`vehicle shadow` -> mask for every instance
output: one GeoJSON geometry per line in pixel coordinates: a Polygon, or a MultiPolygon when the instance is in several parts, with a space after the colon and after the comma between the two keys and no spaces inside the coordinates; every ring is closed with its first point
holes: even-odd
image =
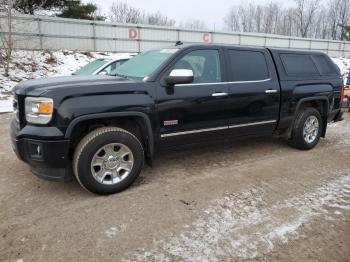
{"type": "MultiPolygon", "coordinates": [[[[182,146],[178,148],[164,149],[160,150],[154,162],[152,167],[145,165],[140,175],[129,189],[119,193],[118,196],[122,196],[143,188],[148,185],[155,185],[159,182],[164,183],[171,183],[172,179],[185,178],[189,176],[197,176],[202,172],[211,172],[216,169],[221,168],[229,168],[236,165],[241,165],[248,164],[254,161],[268,157],[272,157],[281,153],[296,150],[289,147],[285,141],[281,139],[269,138],[246,138],[248,139],[228,141],[221,143],[212,143],[182,146]]],[[[51,195],[60,195],[63,199],[67,196],[71,199],[79,200],[95,198],[97,195],[93,194],[82,188],[76,179],[72,177],[72,180],[62,183],[55,183],[39,179],[35,179],[42,192],[51,195]]],[[[103,199],[109,196],[98,196],[103,199]]]]}
{"type": "Polygon", "coordinates": [[[185,176],[189,174],[196,174],[205,170],[209,172],[215,169],[229,167],[236,165],[242,165],[246,163],[250,163],[258,159],[269,157],[285,152],[297,150],[289,147],[285,140],[273,138],[248,138],[241,140],[233,140],[222,143],[212,143],[182,146],[178,148],[173,148],[161,149],[155,159],[152,168],[146,165],[138,178],[132,186],[136,187],[170,178],[185,176]]]}

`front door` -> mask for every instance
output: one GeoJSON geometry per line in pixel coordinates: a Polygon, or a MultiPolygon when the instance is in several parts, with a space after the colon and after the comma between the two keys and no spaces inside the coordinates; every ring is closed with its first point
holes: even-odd
{"type": "Polygon", "coordinates": [[[226,104],[228,97],[228,86],[222,82],[222,50],[220,49],[206,47],[206,49],[201,49],[189,50],[175,61],[172,64],[167,70],[163,77],[168,76],[173,69],[188,69],[193,71],[194,77],[193,83],[187,84],[180,84],[173,86],[159,86],[157,92],[157,109],[159,118],[161,139],[170,141],[174,138],[191,138],[191,140],[219,130],[224,130],[228,128],[228,121],[226,111],[226,104]]]}

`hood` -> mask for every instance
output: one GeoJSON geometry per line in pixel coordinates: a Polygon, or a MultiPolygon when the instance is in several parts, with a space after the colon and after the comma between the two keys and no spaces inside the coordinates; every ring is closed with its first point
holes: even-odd
{"type": "Polygon", "coordinates": [[[92,76],[72,76],[54,77],[50,77],[38,79],[24,81],[19,84],[15,87],[13,91],[17,94],[39,96],[44,93],[53,89],[62,88],[70,88],[86,86],[119,83],[124,83],[133,82],[133,80],[118,77],[114,76],[98,75],[92,76]]]}

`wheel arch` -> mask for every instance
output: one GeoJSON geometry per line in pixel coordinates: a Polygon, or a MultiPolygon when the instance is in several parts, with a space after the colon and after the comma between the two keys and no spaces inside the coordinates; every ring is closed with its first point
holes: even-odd
{"type": "Polygon", "coordinates": [[[307,107],[312,107],[318,109],[321,115],[323,124],[322,126],[322,130],[321,137],[325,137],[327,126],[327,118],[329,111],[329,102],[328,97],[324,96],[318,96],[314,97],[309,97],[300,99],[297,104],[294,112],[293,119],[288,129],[287,134],[287,138],[291,138],[292,134],[293,126],[300,110],[307,107]]]}
{"type": "Polygon", "coordinates": [[[146,147],[145,150],[147,162],[152,166],[152,162],[154,154],[154,139],[153,130],[150,119],[145,113],[139,112],[134,112],[130,111],[128,112],[115,112],[103,113],[91,114],[80,116],[72,120],[66,130],[65,135],[65,139],[70,139],[78,126],[83,123],[93,120],[99,120],[103,119],[114,120],[124,119],[128,117],[132,117],[133,119],[137,119],[140,124],[141,122],[140,128],[141,126],[141,131],[142,135],[145,139],[145,143],[146,147]]]}

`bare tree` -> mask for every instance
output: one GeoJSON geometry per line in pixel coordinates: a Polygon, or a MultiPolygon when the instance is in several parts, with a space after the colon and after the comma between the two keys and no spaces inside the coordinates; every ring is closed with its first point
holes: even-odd
{"type": "Polygon", "coordinates": [[[241,27],[243,32],[249,32],[251,29],[251,20],[249,16],[249,12],[252,11],[247,8],[240,5],[238,9],[238,11],[240,15],[240,21],[241,27]]]}
{"type": "Polygon", "coordinates": [[[158,11],[158,12],[144,15],[143,21],[142,22],[146,24],[154,25],[167,26],[174,26],[175,24],[175,20],[169,18],[158,11]]]}
{"type": "Polygon", "coordinates": [[[324,6],[320,6],[318,11],[313,24],[310,28],[310,36],[314,38],[323,38],[321,39],[331,38],[330,29],[331,28],[330,23],[331,21],[328,12],[324,6]]]}
{"type": "Polygon", "coordinates": [[[292,8],[287,8],[289,9],[281,10],[281,14],[279,17],[279,21],[277,26],[276,24],[277,30],[277,34],[285,35],[290,36],[296,35],[296,28],[294,20],[294,9],[292,8]]]}
{"type": "Polygon", "coordinates": [[[230,8],[224,19],[225,29],[233,31],[267,33],[294,36],[323,38],[344,39],[346,34],[345,25],[350,24],[350,0],[323,0],[327,2],[316,0],[294,0],[294,5],[286,8],[275,2],[271,2],[261,5],[255,5],[254,2],[243,2],[230,8]]]}
{"type": "Polygon", "coordinates": [[[278,25],[278,21],[280,13],[280,7],[278,4],[271,2],[265,6],[264,9],[264,15],[263,32],[266,33],[273,34],[271,33],[276,33],[277,29],[276,28],[278,25]]]}
{"type": "Polygon", "coordinates": [[[151,13],[147,13],[144,11],[131,6],[125,2],[121,1],[112,3],[110,9],[109,16],[109,20],[113,22],[123,23],[142,24],[140,23],[153,25],[170,26],[175,26],[175,20],[171,19],[159,12],[151,13]]]}
{"type": "Polygon", "coordinates": [[[127,3],[123,2],[115,2],[111,4],[109,16],[110,21],[120,23],[131,23],[136,24],[141,23],[142,19],[142,16],[141,11],[135,8],[128,5],[127,3]]]}
{"type": "Polygon", "coordinates": [[[208,28],[206,23],[205,22],[205,21],[198,19],[189,19],[185,21],[180,23],[179,26],[180,27],[190,29],[201,30],[199,29],[207,30],[208,28]]]}
{"type": "Polygon", "coordinates": [[[337,29],[339,21],[338,20],[338,14],[340,6],[340,1],[342,0],[329,0],[327,4],[328,13],[327,18],[329,19],[329,23],[331,34],[332,39],[337,39],[337,29]]]}
{"type": "Polygon", "coordinates": [[[241,31],[240,24],[240,16],[238,10],[239,9],[238,6],[233,6],[226,15],[224,19],[224,23],[227,29],[231,31],[241,31]]]}
{"type": "Polygon", "coordinates": [[[350,23],[350,0],[329,0],[326,7],[327,7],[328,11],[328,15],[327,17],[329,22],[330,28],[329,28],[332,40],[333,39],[341,39],[341,40],[345,39],[345,35],[346,33],[344,29],[344,25],[346,25],[350,23]]]}
{"type": "Polygon", "coordinates": [[[14,0],[2,0],[1,2],[1,6],[2,12],[3,10],[6,15],[6,21],[3,22],[5,23],[0,23],[1,37],[1,43],[0,62],[4,67],[4,75],[9,77],[9,73],[11,58],[13,50],[13,25],[12,18],[13,16],[12,11],[13,13],[14,0]]]}
{"type": "Polygon", "coordinates": [[[350,1],[348,0],[340,0],[340,6],[338,15],[339,19],[339,23],[338,25],[340,28],[340,33],[339,37],[341,40],[345,40],[346,38],[346,31],[344,26],[349,24],[350,14],[350,1]]]}
{"type": "Polygon", "coordinates": [[[260,5],[259,5],[256,7],[255,14],[253,17],[255,25],[255,30],[256,32],[260,32],[262,31],[263,19],[263,7],[260,5]]]}
{"type": "Polygon", "coordinates": [[[295,14],[295,21],[297,25],[298,29],[298,31],[301,37],[308,37],[308,34],[311,26],[314,21],[319,1],[317,0],[294,0],[297,6],[296,5],[295,14]]]}
{"type": "MultiPolygon", "coordinates": [[[[0,21],[0,63],[4,68],[4,75],[9,76],[11,65],[11,60],[14,48],[23,47],[24,49],[33,48],[34,39],[38,37],[34,36],[26,36],[27,30],[27,20],[22,20],[17,18],[16,16],[18,13],[17,9],[19,4],[22,3],[18,0],[0,0],[0,10],[2,14],[0,21]],[[23,35],[16,35],[15,33],[19,31],[23,33],[23,35]]],[[[36,6],[37,10],[40,10],[47,0],[42,0],[41,3],[36,2],[36,6]]]]}

